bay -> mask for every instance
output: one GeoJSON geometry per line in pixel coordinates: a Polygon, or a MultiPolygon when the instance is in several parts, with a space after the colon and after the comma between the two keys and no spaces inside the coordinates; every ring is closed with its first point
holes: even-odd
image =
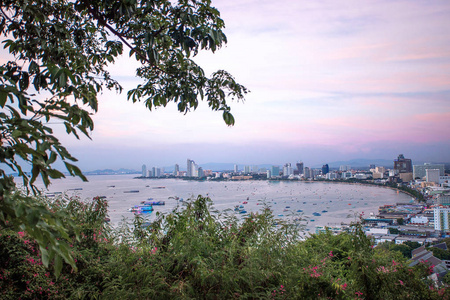
{"type": "MultiPolygon", "coordinates": [[[[316,226],[333,226],[343,223],[349,223],[358,219],[361,213],[365,216],[376,215],[380,205],[410,202],[411,197],[387,188],[375,186],[326,182],[282,181],[194,181],[178,179],[138,179],[133,175],[96,175],[88,177],[89,182],[83,182],[78,178],[71,177],[53,181],[49,189],[44,191],[48,194],[63,193],[89,200],[96,196],[105,196],[109,205],[109,215],[112,226],[117,226],[123,219],[132,220],[135,215],[127,210],[131,207],[152,197],[154,201],[165,201],[166,205],[162,206],[154,206],[154,212],[144,216],[150,221],[155,217],[155,212],[168,213],[182,203],[175,198],[181,198],[185,201],[199,195],[211,197],[214,208],[220,211],[229,210],[232,214],[235,206],[242,205],[248,213],[260,211],[266,204],[272,209],[275,216],[280,219],[293,218],[302,218],[307,229],[313,231],[316,226]]],[[[37,185],[43,188],[42,182],[37,185]]]]}

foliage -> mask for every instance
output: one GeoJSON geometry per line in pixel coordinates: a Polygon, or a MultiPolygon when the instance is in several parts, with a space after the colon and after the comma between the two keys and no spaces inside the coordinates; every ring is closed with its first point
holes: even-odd
{"type": "Polygon", "coordinates": [[[219,213],[214,211],[209,198],[200,197],[166,215],[161,215],[149,226],[144,226],[142,219],[138,218],[131,224],[126,224],[117,230],[104,225],[107,205],[99,198],[91,202],[84,202],[79,199],[60,199],[48,205],[70,214],[77,212],[77,222],[82,223],[83,230],[78,241],[73,234],[70,248],[76,261],[78,272],[72,272],[68,265],[64,265],[60,276],[56,278],[40,262],[37,244],[22,232],[16,233],[3,228],[0,237],[0,290],[2,299],[33,298],[71,299],[75,298],[96,299],[260,299],[450,299],[448,288],[437,289],[426,279],[430,270],[424,263],[414,267],[408,267],[408,261],[400,253],[382,248],[374,248],[371,240],[366,237],[360,225],[356,224],[352,232],[334,235],[330,232],[313,235],[302,242],[298,237],[299,228],[293,223],[284,223],[274,218],[270,210],[265,209],[242,220],[227,212],[219,213]]]}
{"type": "Polygon", "coordinates": [[[435,247],[428,247],[430,248],[426,248],[431,251],[436,258],[443,260],[450,260],[450,251],[435,247]]]}
{"type": "Polygon", "coordinates": [[[54,135],[52,124],[64,124],[67,133],[78,138],[82,134],[88,137],[94,126],[91,116],[98,108],[98,94],[105,90],[122,91],[122,86],[107,72],[107,66],[114,63],[122,54],[124,46],[129,48],[129,55],[141,63],[135,74],[143,82],[127,93],[128,101],[143,101],[148,109],[165,106],[170,102],[176,103],[179,111],[183,113],[196,109],[200,100],[205,100],[213,111],[222,111],[225,124],[234,125],[234,120],[227,99],[242,99],[248,90],[236,82],[230,74],[221,69],[208,76],[192,59],[199,51],[205,50],[214,52],[225,44],[224,23],[218,10],[211,6],[211,0],[183,0],[175,1],[131,0],[110,1],[96,0],[37,0],[33,1],[5,0],[0,3],[0,34],[4,48],[9,52],[11,59],[0,66],[0,182],[0,207],[1,225],[26,227],[27,233],[34,237],[42,250],[50,244],[53,252],[48,255],[59,262],[62,258],[73,265],[73,261],[64,246],[58,250],[57,238],[67,238],[60,217],[52,219],[50,213],[30,202],[33,198],[24,198],[19,201],[21,206],[17,206],[14,180],[5,172],[5,166],[17,173],[22,179],[27,193],[39,194],[34,184],[39,175],[47,187],[52,179],[64,177],[64,173],[53,166],[59,159],[71,175],[86,180],[80,169],[74,164],[76,160],[54,135]],[[42,225],[33,231],[33,225],[37,222],[42,225]],[[39,222],[36,218],[41,214],[45,216],[39,222]]]}

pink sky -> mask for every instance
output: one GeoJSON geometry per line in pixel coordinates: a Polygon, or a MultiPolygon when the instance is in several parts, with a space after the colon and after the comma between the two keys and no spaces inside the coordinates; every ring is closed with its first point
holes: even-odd
{"type": "MultiPolygon", "coordinates": [[[[141,164],[161,166],[177,163],[183,164],[188,157],[199,163],[213,162],[227,162],[243,164],[284,163],[302,160],[308,165],[355,158],[394,159],[400,152],[416,161],[450,161],[450,134],[448,122],[450,115],[450,1],[370,1],[346,1],[326,0],[322,1],[212,0],[225,21],[228,45],[214,54],[201,54],[195,59],[209,73],[219,69],[227,69],[240,83],[252,90],[245,102],[232,104],[232,111],[236,119],[236,125],[230,128],[225,125],[219,113],[210,112],[206,103],[195,112],[185,115],[177,113],[174,105],[151,112],[146,111],[142,104],[131,104],[126,101],[126,95],[105,94],[101,98],[92,140],[75,141],[70,138],[62,138],[81,160],[80,165],[88,169],[111,167],[139,168],[141,164]],[[101,160],[95,151],[104,153],[101,160]]],[[[136,64],[124,58],[111,68],[112,75],[117,76],[127,90],[138,83],[133,76],[136,64]]]]}

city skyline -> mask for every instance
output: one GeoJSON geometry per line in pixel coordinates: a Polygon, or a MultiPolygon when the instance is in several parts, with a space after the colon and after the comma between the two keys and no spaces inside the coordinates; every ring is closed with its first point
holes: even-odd
{"type": "MultiPolygon", "coordinates": [[[[447,123],[450,116],[450,35],[450,3],[446,1],[365,1],[363,6],[360,1],[337,1],[327,0],[319,2],[213,0],[212,5],[220,11],[226,25],[227,46],[213,53],[201,53],[194,58],[209,74],[218,69],[225,69],[250,90],[244,103],[230,102],[236,121],[235,127],[226,127],[219,112],[211,112],[205,103],[200,103],[198,110],[185,115],[178,113],[174,104],[149,112],[142,103],[133,104],[126,101],[126,91],[139,83],[134,76],[137,63],[128,59],[128,48],[124,52],[124,57],[110,68],[111,75],[123,85],[125,92],[119,95],[108,91],[99,97],[99,111],[93,118],[95,125],[91,140],[84,138],[77,140],[66,135],[64,126],[52,125],[61,141],[79,161],[77,165],[83,170],[111,168],[131,168],[139,170],[144,160],[149,165],[182,164],[188,156],[200,164],[211,162],[227,162],[241,164],[282,164],[302,160],[308,165],[320,165],[334,161],[344,161],[352,159],[382,159],[393,160],[400,152],[414,161],[429,162],[450,162],[450,134],[447,123]]],[[[2,63],[7,54],[2,50],[2,63]]]]}

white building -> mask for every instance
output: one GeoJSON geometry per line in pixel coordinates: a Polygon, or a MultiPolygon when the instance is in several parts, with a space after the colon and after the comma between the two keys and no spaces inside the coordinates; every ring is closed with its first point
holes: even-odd
{"type": "Polygon", "coordinates": [[[439,179],[439,184],[442,186],[448,186],[446,187],[450,186],[450,176],[440,176],[439,179]]]}
{"type": "Polygon", "coordinates": [[[142,177],[147,177],[148,173],[147,175],[147,168],[145,164],[143,165],[142,166],[142,177]]]}
{"type": "Polygon", "coordinates": [[[426,176],[426,170],[429,169],[439,169],[440,171],[440,175],[445,175],[445,168],[444,164],[432,164],[426,163],[423,165],[414,165],[413,168],[413,179],[418,178],[422,179],[423,178],[426,176]]]}
{"type": "Polygon", "coordinates": [[[450,207],[444,206],[437,206],[433,208],[434,214],[434,226],[435,230],[441,230],[443,231],[450,230],[450,207]]]}
{"type": "Polygon", "coordinates": [[[426,182],[430,182],[439,183],[440,171],[439,169],[426,169],[426,182]]]}

